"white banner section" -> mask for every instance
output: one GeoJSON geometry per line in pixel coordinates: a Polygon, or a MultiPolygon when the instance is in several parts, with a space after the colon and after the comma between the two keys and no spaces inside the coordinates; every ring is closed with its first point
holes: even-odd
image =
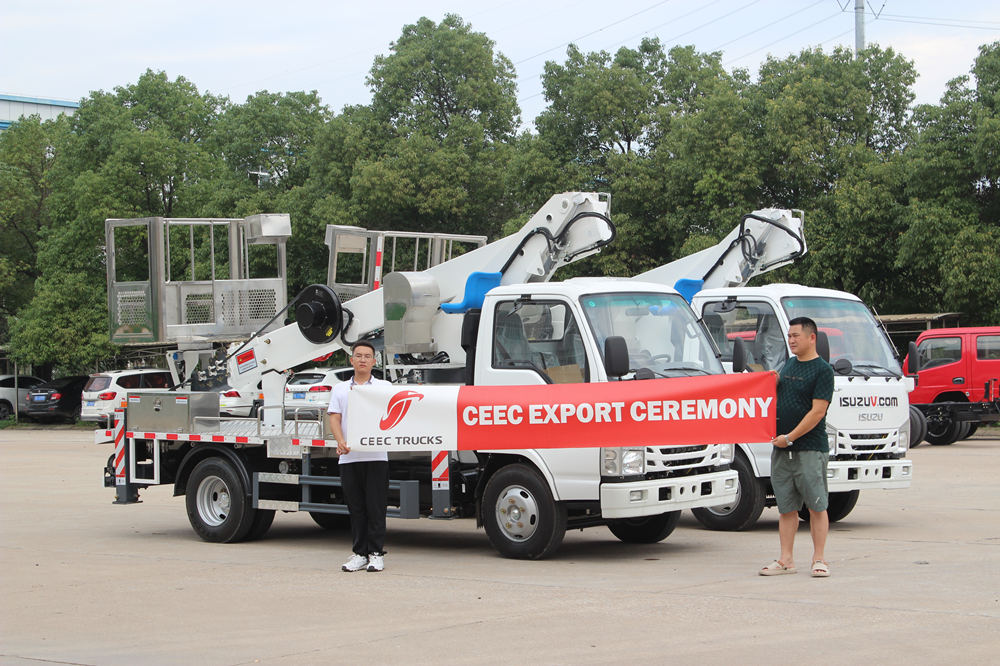
{"type": "Polygon", "coordinates": [[[361,385],[352,387],[348,401],[345,437],[352,450],[380,450],[403,451],[458,450],[456,408],[460,386],[414,385],[411,390],[403,386],[361,385]]]}

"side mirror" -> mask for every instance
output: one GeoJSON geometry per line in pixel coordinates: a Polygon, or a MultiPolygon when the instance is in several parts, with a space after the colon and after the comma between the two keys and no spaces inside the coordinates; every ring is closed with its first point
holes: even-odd
{"type": "Polygon", "coordinates": [[[830,359],[830,354],[829,339],[826,333],[822,331],[817,331],[817,344],[816,348],[819,355],[823,360],[829,363],[830,359]]]}
{"type": "Polygon", "coordinates": [[[733,342],[732,369],[733,373],[743,373],[747,368],[747,353],[745,341],[741,338],[735,338],[733,342]]]}
{"type": "Polygon", "coordinates": [[[629,358],[627,344],[625,340],[622,336],[610,336],[605,340],[604,355],[604,365],[608,377],[621,377],[629,372],[629,358]]]}
{"type": "Polygon", "coordinates": [[[918,371],[918,356],[916,342],[910,341],[908,345],[906,363],[906,374],[915,375],[918,371]]]}
{"type": "Polygon", "coordinates": [[[853,368],[851,361],[844,357],[842,357],[837,359],[833,365],[834,371],[841,375],[849,375],[853,368]]]}

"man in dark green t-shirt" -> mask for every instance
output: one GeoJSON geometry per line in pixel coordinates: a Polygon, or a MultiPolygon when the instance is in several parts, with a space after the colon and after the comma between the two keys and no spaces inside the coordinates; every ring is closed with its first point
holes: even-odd
{"type": "Polygon", "coordinates": [[[810,530],[814,548],[811,571],[814,577],[829,576],[829,565],[824,559],[825,544],[829,529],[828,514],[827,468],[829,449],[824,418],[832,398],[834,381],[832,367],[816,352],[817,326],[811,318],[800,317],[789,321],[788,342],[794,356],[785,363],[778,377],[776,406],[777,428],[778,435],[772,440],[771,479],[779,511],[780,558],[761,568],[760,574],[767,576],[796,572],[793,560],[794,537],[798,528],[800,507],[804,504],[810,512],[810,530]]]}

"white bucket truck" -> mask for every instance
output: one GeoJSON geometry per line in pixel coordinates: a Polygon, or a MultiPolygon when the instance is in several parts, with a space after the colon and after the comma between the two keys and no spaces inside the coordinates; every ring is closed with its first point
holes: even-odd
{"type": "MultiPolygon", "coordinates": [[[[261,382],[264,403],[256,419],[225,419],[217,416],[217,394],[163,392],[130,397],[117,427],[96,433],[98,440],[117,442],[104,478],[122,504],[138,501],[139,488],[171,484],[175,494],[184,495],[192,528],[207,541],[232,542],[262,536],[278,511],[308,511],[319,525],[330,528],[346,525],[347,511],[339,481],[335,449],[325,437],[324,421],[285,420],[283,401],[286,372],[293,367],[368,338],[381,348],[388,375],[398,382],[515,385],[602,382],[651,376],[628,358],[646,357],[664,364],[654,372],[664,376],[724,373],[716,350],[685,300],[672,288],[632,280],[576,279],[561,283],[547,282],[558,267],[594,253],[614,239],[607,194],[566,193],[553,196],[517,233],[421,271],[388,273],[380,287],[341,303],[333,287],[313,284],[291,301],[296,323],[258,334],[230,348],[224,370],[243,384],[261,382]]],[[[636,442],[608,448],[544,449],[525,441],[521,450],[390,453],[390,517],[475,517],[500,555],[521,558],[542,558],[557,550],[566,529],[605,525],[622,541],[653,543],[671,534],[682,509],[720,505],[735,500],[737,474],[729,468],[734,449],[731,443],[655,448],[636,442]],[[521,520],[503,520],[513,504],[521,520]]]]}

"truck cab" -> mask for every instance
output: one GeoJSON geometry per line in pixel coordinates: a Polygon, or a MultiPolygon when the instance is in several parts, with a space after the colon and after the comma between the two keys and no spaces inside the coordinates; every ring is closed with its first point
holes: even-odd
{"type": "Polygon", "coordinates": [[[927,415],[927,440],[933,444],[946,445],[969,436],[982,423],[1000,420],[1000,326],[929,329],[920,334],[904,365],[913,371],[917,386],[909,397],[910,403],[927,415]]]}
{"type": "MultiPolygon", "coordinates": [[[[831,450],[828,475],[831,521],[845,517],[854,507],[861,489],[909,487],[913,464],[904,457],[909,446],[910,416],[907,395],[913,387],[912,379],[905,377],[893,347],[869,309],[859,298],[849,293],[790,284],[774,284],[760,287],[738,287],[702,290],[693,297],[692,304],[721,350],[723,363],[732,371],[735,346],[742,345],[746,351],[745,365],[751,370],[779,370],[791,354],[787,343],[788,321],[803,315],[816,320],[820,333],[820,351],[835,368],[835,393],[825,420],[831,450]]],[[[770,443],[739,445],[734,465],[740,473],[741,494],[736,504],[695,511],[696,517],[707,526],[719,529],[745,529],[755,523],[763,508],[774,504],[770,481],[770,443]]]]}

